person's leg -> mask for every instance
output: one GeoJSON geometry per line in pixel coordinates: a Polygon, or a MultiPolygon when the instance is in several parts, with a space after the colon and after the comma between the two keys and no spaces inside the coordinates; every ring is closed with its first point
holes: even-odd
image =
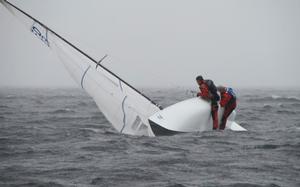
{"type": "MultiPolygon", "coordinates": [[[[222,117],[220,126],[220,130],[224,130],[226,126],[227,120],[227,119],[229,115],[228,115],[230,111],[229,107],[226,107],[225,105],[224,112],[224,113],[222,117]]],[[[231,113],[233,111],[232,109],[231,113]]]]}
{"type": "Polygon", "coordinates": [[[213,130],[219,129],[218,128],[218,103],[216,101],[212,101],[211,108],[211,112],[213,123],[213,130]]]}
{"type": "Polygon", "coordinates": [[[236,107],[236,101],[232,101],[234,102],[229,103],[225,106],[223,115],[221,120],[220,129],[223,130],[224,130],[226,126],[227,120],[230,115],[236,107]]]}

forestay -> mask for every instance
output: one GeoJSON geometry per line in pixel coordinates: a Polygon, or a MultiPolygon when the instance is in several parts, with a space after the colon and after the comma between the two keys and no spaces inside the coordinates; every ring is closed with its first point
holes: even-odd
{"type": "Polygon", "coordinates": [[[16,17],[25,25],[27,29],[33,33],[38,38],[50,49],[57,55],[73,78],[94,100],[101,111],[105,116],[109,122],[113,125],[115,129],[122,133],[137,135],[141,135],[154,136],[149,124],[148,118],[161,109],[152,101],[113,73],[104,67],[85,53],[40,22],[9,2],[4,0],[0,2],[16,17]]]}

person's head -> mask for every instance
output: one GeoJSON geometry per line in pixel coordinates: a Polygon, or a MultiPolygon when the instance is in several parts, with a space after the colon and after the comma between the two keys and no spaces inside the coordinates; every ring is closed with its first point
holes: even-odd
{"type": "Polygon", "coordinates": [[[217,89],[220,93],[222,93],[226,92],[226,87],[222,86],[218,86],[217,89]]]}
{"type": "Polygon", "coordinates": [[[200,75],[196,77],[196,80],[199,86],[204,82],[204,80],[202,76],[200,75]]]}

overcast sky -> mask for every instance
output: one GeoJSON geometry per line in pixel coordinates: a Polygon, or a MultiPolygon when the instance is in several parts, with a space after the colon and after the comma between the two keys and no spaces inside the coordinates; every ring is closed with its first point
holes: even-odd
{"type": "MultiPolygon", "coordinates": [[[[300,0],[170,0],[128,0],[124,1],[108,0],[91,0],[87,1],[59,0],[44,1],[38,0],[9,0],[56,31],[67,38],[96,59],[100,59],[106,53],[110,56],[103,64],[134,86],[141,87],[155,86],[160,87],[171,87],[180,86],[191,87],[195,86],[195,77],[199,74],[211,79],[217,84],[222,84],[234,87],[300,87],[300,0]]],[[[35,87],[71,87],[76,86],[58,59],[35,37],[28,31],[1,5],[0,10],[0,87],[8,86],[35,87]]]]}

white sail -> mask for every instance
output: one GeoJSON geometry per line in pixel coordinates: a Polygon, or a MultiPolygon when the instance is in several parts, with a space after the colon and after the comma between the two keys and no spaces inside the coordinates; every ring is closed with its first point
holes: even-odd
{"type": "Polygon", "coordinates": [[[1,0],[1,3],[16,17],[25,25],[25,27],[35,35],[60,58],[66,68],[73,78],[94,100],[101,111],[107,119],[114,127],[117,130],[122,133],[136,135],[141,135],[154,136],[148,121],[149,117],[160,110],[156,104],[127,83],[111,72],[79,49],[38,21],[14,5],[5,0],[1,0]]]}

